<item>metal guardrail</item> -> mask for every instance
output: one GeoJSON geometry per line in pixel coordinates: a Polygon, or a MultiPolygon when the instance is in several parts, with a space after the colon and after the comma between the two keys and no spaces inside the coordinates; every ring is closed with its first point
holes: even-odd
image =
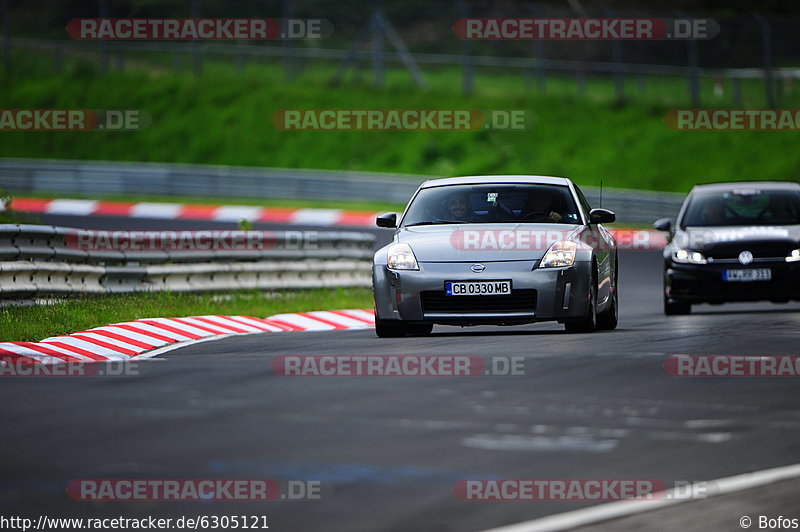
{"type": "MultiPolygon", "coordinates": [[[[176,196],[272,198],[372,201],[406,203],[422,181],[433,177],[428,176],[342,171],[309,170],[147,163],[19,159],[0,159],[0,187],[14,194],[45,193],[49,194],[112,195],[140,194],[144,190],[153,195],[176,196]]],[[[619,221],[633,223],[650,223],[661,217],[675,217],[684,198],[683,194],[617,189],[604,189],[601,205],[617,213],[619,221]]],[[[593,206],[600,206],[600,190],[594,187],[581,187],[593,206]]]]}
{"type": "MultiPolygon", "coordinates": [[[[570,60],[529,57],[518,57],[471,55],[466,58],[462,55],[454,54],[416,52],[411,55],[417,63],[441,66],[462,66],[466,60],[473,66],[496,67],[523,69],[541,68],[554,71],[614,74],[619,72],[641,75],[684,76],[694,73],[705,78],[722,76],[735,79],[759,79],[764,77],[764,69],[759,67],[739,68],[716,68],[676,65],[631,63],[617,63],[609,61],[570,60]]],[[[196,53],[246,57],[283,57],[286,53],[285,47],[244,44],[229,45],[206,42],[151,42],[107,41],[102,43],[107,53],[160,53],[189,54],[196,53]]],[[[9,41],[13,47],[56,52],[71,50],[86,52],[97,51],[97,42],[81,41],[14,38],[9,41]]],[[[372,50],[354,50],[313,47],[292,47],[291,54],[295,57],[308,59],[337,60],[351,59],[366,61],[374,59],[372,50]]],[[[771,72],[781,78],[800,78],[800,67],[774,67],[771,72]]],[[[397,63],[403,63],[403,54],[387,49],[384,53],[385,60],[397,63]]]]}
{"type": "Polygon", "coordinates": [[[175,164],[23,159],[0,159],[0,186],[11,193],[51,193],[99,195],[130,194],[174,195],[179,196],[269,198],[351,200],[406,202],[426,176],[420,176],[358,172],[175,164]]]}
{"type": "MultiPolygon", "coordinates": [[[[159,291],[200,292],[246,289],[283,289],[362,286],[370,286],[374,235],[367,233],[343,232],[317,232],[312,243],[306,242],[294,249],[278,246],[269,249],[166,251],[136,250],[116,251],[78,249],[74,236],[87,231],[62,227],[0,224],[0,298],[31,297],[76,294],[122,293],[159,291]]],[[[283,231],[270,234],[276,241],[287,240],[283,231]]]]}

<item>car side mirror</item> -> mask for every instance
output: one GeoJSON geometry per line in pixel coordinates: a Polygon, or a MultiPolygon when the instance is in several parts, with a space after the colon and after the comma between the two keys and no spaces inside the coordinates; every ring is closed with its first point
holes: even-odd
{"type": "Polygon", "coordinates": [[[589,221],[593,224],[597,224],[614,223],[616,219],[615,213],[611,211],[605,209],[601,209],[592,209],[589,214],[589,221]]]}
{"type": "Polygon", "coordinates": [[[397,212],[386,212],[388,213],[383,213],[377,216],[376,220],[376,224],[378,227],[391,228],[397,228],[397,212]]]}
{"type": "Polygon", "coordinates": [[[654,222],[653,225],[654,229],[661,231],[667,232],[671,232],[672,228],[672,221],[668,218],[661,218],[654,222]]]}

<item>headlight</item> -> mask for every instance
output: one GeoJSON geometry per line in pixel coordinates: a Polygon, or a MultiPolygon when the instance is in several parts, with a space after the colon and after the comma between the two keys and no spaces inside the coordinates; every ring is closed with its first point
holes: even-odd
{"type": "Polygon", "coordinates": [[[388,249],[388,258],[387,265],[389,269],[398,270],[419,270],[418,264],[412,250],[408,244],[393,244],[388,249]]]}
{"type": "Polygon", "coordinates": [[[577,243],[570,241],[555,241],[550,247],[541,261],[540,268],[559,267],[571,266],[575,260],[577,249],[577,243]]]}
{"type": "Polygon", "coordinates": [[[672,259],[674,262],[688,264],[707,264],[707,259],[701,253],[684,249],[677,249],[672,252],[672,259]]]}
{"type": "Polygon", "coordinates": [[[790,252],[789,256],[785,257],[786,262],[795,262],[800,261],[800,249],[795,249],[790,252]]]}

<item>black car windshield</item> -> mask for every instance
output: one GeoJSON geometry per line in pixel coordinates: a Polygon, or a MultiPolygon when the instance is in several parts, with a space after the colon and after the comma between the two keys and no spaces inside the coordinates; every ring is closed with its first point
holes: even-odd
{"type": "Polygon", "coordinates": [[[420,191],[409,207],[402,224],[404,226],[464,223],[555,223],[578,224],[582,221],[577,206],[570,191],[566,186],[526,184],[501,184],[495,185],[481,184],[479,185],[453,185],[427,188],[420,191]]]}
{"type": "Polygon", "coordinates": [[[712,191],[697,193],[692,196],[682,221],[683,227],[694,226],[766,225],[787,225],[800,224],[800,191],[774,189],[776,190],[743,188],[724,191],[712,191]]]}

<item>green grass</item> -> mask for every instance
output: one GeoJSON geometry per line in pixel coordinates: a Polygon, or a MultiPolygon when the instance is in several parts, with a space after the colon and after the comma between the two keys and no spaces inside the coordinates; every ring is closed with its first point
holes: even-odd
{"type": "MultiPolygon", "coordinates": [[[[146,110],[153,118],[152,126],[141,132],[3,132],[0,156],[122,160],[394,172],[444,176],[489,173],[533,173],[569,176],[582,185],[597,185],[602,178],[605,186],[686,192],[695,183],[725,180],[765,179],[796,180],[800,174],[800,151],[796,150],[797,132],[674,132],[661,121],[667,109],[687,105],[684,79],[650,77],[646,94],[638,94],[634,78],[627,83],[631,100],[624,105],[615,104],[611,78],[589,77],[586,96],[577,96],[574,78],[550,77],[546,94],[525,89],[521,74],[483,69],[477,77],[473,96],[461,95],[458,69],[426,69],[430,87],[426,92],[414,89],[405,71],[388,70],[385,89],[376,90],[369,85],[369,71],[359,81],[352,75],[338,88],[329,87],[330,67],[309,63],[303,73],[290,83],[284,82],[280,68],[274,64],[250,62],[241,74],[236,73],[234,61],[205,61],[203,75],[197,79],[185,72],[175,74],[164,56],[128,61],[128,70],[99,75],[94,62],[86,57],[69,59],[61,75],[42,66],[43,57],[26,57],[32,67],[0,75],[2,108],[134,108],[146,110]],[[415,132],[279,131],[269,121],[275,110],[295,108],[388,108],[525,109],[533,120],[526,131],[415,132]]],[[[746,106],[764,107],[759,83],[743,83],[746,106]]],[[[730,89],[723,98],[713,99],[709,83],[702,84],[704,102],[709,106],[730,107],[730,89]]],[[[800,107],[800,98],[795,93],[784,98],[783,107],[800,107]]]]}
{"type": "Polygon", "coordinates": [[[0,307],[0,341],[38,341],[47,337],[66,334],[113,323],[143,318],[164,317],[176,317],[213,314],[230,315],[246,315],[263,318],[278,313],[372,307],[372,294],[370,288],[339,288],[273,292],[245,291],[222,294],[152,293],[95,296],[64,300],[51,304],[20,307],[0,307]]]}

